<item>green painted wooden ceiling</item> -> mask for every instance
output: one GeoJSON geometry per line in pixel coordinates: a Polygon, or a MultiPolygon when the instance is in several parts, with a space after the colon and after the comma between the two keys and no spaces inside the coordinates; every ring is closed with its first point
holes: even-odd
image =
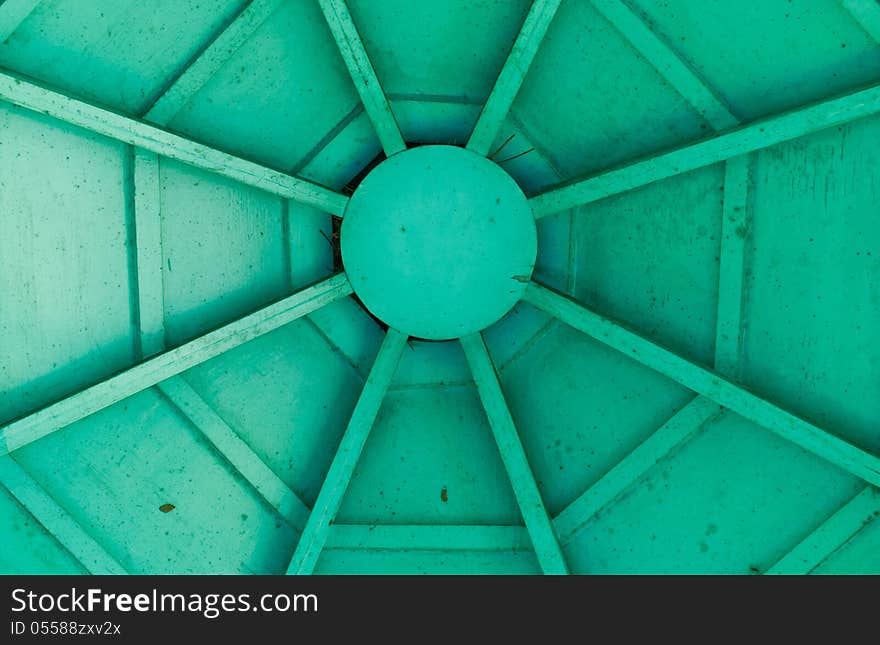
{"type": "MultiPolygon", "coordinates": [[[[872,0],[151,0],[5,0],[0,12],[0,573],[880,573],[880,146],[880,4],[872,0]],[[426,343],[373,318],[349,283],[338,252],[349,197],[376,162],[423,143],[460,146],[490,158],[518,183],[537,222],[537,258],[532,276],[512,276],[524,296],[503,319],[460,340],[426,343]]],[[[421,270],[469,275],[467,262],[445,267],[437,256],[421,270]]],[[[475,200],[486,186],[477,176],[458,185],[475,200]]],[[[467,240],[478,250],[492,232],[467,240]]]]}

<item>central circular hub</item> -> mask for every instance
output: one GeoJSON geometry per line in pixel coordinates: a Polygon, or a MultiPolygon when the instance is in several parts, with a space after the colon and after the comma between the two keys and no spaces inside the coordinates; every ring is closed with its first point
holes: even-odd
{"type": "Polygon", "coordinates": [[[520,298],[533,271],[537,249],[535,221],[527,199],[513,179],[495,163],[473,152],[454,146],[436,145],[416,147],[388,158],[368,174],[354,192],[345,211],[340,236],[343,263],[353,289],[370,312],[391,327],[409,335],[434,340],[453,339],[484,329],[505,315],[520,298]]]}

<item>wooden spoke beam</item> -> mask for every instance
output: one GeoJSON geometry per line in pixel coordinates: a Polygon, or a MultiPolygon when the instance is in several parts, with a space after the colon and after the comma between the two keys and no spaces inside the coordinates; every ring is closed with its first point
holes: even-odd
{"type": "Polygon", "coordinates": [[[345,274],[339,274],[171,350],[162,353],[103,381],[0,428],[0,455],[9,453],[134,394],[180,373],[207,360],[287,324],[351,293],[351,289],[345,274]]]}
{"type": "Polygon", "coordinates": [[[880,485],[880,459],[819,428],[734,384],[718,374],[691,362],[629,330],[620,324],[597,314],[571,299],[531,281],[523,299],[565,323],[723,406],[876,486],[880,485]]]}
{"type": "Polygon", "coordinates": [[[440,525],[345,525],[333,524],[330,529],[324,548],[378,551],[439,551],[444,552],[467,551],[532,551],[533,547],[526,528],[522,526],[440,525]]]}
{"type": "Polygon", "coordinates": [[[568,574],[568,568],[560,545],[526,456],[499,383],[496,371],[481,334],[477,333],[459,339],[473,375],[476,386],[503,462],[511,483],[541,568],[547,574],[568,574]]]}
{"type": "Polygon", "coordinates": [[[372,123],[385,154],[389,156],[407,149],[403,139],[387,98],[379,82],[351,16],[345,0],[318,0],[331,32],[362,101],[368,117],[372,123]]]}
{"type": "Polygon", "coordinates": [[[6,0],[0,4],[0,44],[4,43],[36,7],[41,0],[6,0]]]}
{"type": "Polygon", "coordinates": [[[568,543],[582,526],[637,482],[656,464],[669,456],[707,424],[722,413],[722,407],[706,398],[698,396],[680,410],[641,444],[557,515],[554,522],[557,533],[564,544],[568,543]]]}
{"type": "Polygon", "coordinates": [[[153,103],[144,115],[144,119],[160,125],[166,125],[179,113],[199,90],[205,85],[281,4],[282,0],[253,0],[235,18],[153,103]]]}
{"type": "Polygon", "coordinates": [[[547,191],[529,199],[537,219],[554,213],[590,203],[667,178],[787,141],[880,112],[880,86],[873,87],[745,125],[735,130],[609,171],[547,191]]]}
{"type": "Polygon", "coordinates": [[[0,457],[0,481],[33,517],[92,574],[103,575],[113,574],[120,575],[128,572],[60,506],[55,500],[8,455],[0,457]]]}
{"type": "Polygon", "coordinates": [[[868,34],[875,40],[880,42],[880,4],[875,0],[841,0],[842,5],[868,34]]]}
{"type": "Polygon", "coordinates": [[[328,536],[329,528],[339,508],[394,373],[407,340],[407,335],[389,328],[350,419],[308,519],[288,568],[287,574],[312,574],[328,536]]]}
{"type": "Polygon", "coordinates": [[[0,72],[0,99],[158,154],[266,191],[341,216],[348,201],[347,197],[317,184],[285,174],[212,148],[146,123],[45,88],[7,73],[0,72]]]}
{"type": "Polygon", "coordinates": [[[765,573],[769,574],[796,575],[809,573],[847,542],[867,524],[876,520],[880,510],[880,491],[872,486],[868,486],[818,527],[792,550],[784,556],[765,573]]]}

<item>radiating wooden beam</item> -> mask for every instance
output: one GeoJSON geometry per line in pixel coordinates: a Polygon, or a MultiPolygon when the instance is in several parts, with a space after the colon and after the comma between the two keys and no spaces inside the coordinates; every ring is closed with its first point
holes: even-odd
{"type": "Polygon", "coordinates": [[[505,119],[531,65],[541,43],[560,4],[560,0],[534,0],[518,35],[484,106],[466,146],[470,150],[482,155],[486,155],[505,119]]]}
{"type": "Polygon", "coordinates": [[[372,123],[385,154],[389,156],[407,149],[403,139],[387,98],[380,84],[349,11],[345,0],[318,0],[333,37],[360,96],[368,117],[372,123]]]}
{"type": "Polygon", "coordinates": [[[99,575],[126,574],[126,570],[93,538],[11,457],[7,455],[0,458],[0,482],[39,523],[91,573],[99,575]]]}
{"type": "Polygon", "coordinates": [[[880,491],[872,486],[868,486],[818,527],[793,549],[784,556],[768,570],[766,574],[796,575],[809,573],[817,567],[861,530],[867,524],[872,521],[877,521],[877,517],[880,512],[880,491]]]}
{"type": "Polygon", "coordinates": [[[547,574],[568,574],[568,568],[560,545],[526,456],[499,383],[496,371],[481,334],[477,333],[459,339],[471,371],[504,465],[508,475],[541,568],[547,574]]]}
{"type": "Polygon", "coordinates": [[[670,46],[648,27],[623,0],[591,0],[594,6],[664,78],[715,130],[723,130],[736,126],[739,122],[723,102],[694,71],[672,50],[670,46]]]}
{"type": "Polygon", "coordinates": [[[841,0],[842,5],[868,34],[876,41],[880,42],[880,4],[875,0],[841,0]]]}
{"type": "Polygon", "coordinates": [[[629,330],[620,324],[593,312],[570,298],[531,281],[524,295],[524,300],[599,341],[744,417],[874,485],[880,485],[880,458],[866,452],[728,381],[722,376],[691,362],[629,330]]]}
{"type": "Polygon", "coordinates": [[[0,44],[4,43],[36,7],[41,0],[6,0],[0,4],[0,44]]]}
{"type": "Polygon", "coordinates": [[[144,119],[160,125],[167,125],[205,84],[211,79],[232,56],[254,33],[279,6],[283,0],[252,0],[236,17],[156,100],[144,115],[144,119]]]}
{"type": "Polygon", "coordinates": [[[556,516],[554,522],[557,533],[564,544],[569,542],[580,528],[637,482],[658,463],[670,455],[711,421],[721,414],[723,408],[703,396],[698,396],[685,406],[556,516]]]}
{"type": "Polygon", "coordinates": [[[297,531],[301,531],[305,525],[309,514],[309,509],[301,500],[262,460],[181,376],[175,376],[158,384],[159,389],[194,425],[217,450],[260,495],[297,531]]]}
{"type": "Polygon", "coordinates": [[[333,524],[330,529],[324,549],[335,549],[381,551],[437,551],[444,552],[467,551],[532,551],[532,544],[526,528],[522,526],[484,525],[347,525],[333,524]]]}
{"type": "Polygon", "coordinates": [[[288,574],[312,574],[328,536],[329,528],[339,508],[394,373],[408,337],[395,329],[389,328],[351,416],[287,570],[288,574]]]}
{"type": "Polygon", "coordinates": [[[720,252],[719,261],[719,278],[715,349],[715,370],[734,381],[738,380],[742,341],[746,243],[750,227],[748,207],[749,163],[748,154],[732,158],[725,163],[725,169],[720,252]]]}
{"type": "Polygon", "coordinates": [[[352,293],[345,274],[338,274],[330,278],[171,350],[163,353],[29,415],[0,428],[0,455],[6,454],[26,445],[155,384],[308,314],[327,304],[352,293]]]}
{"type": "Polygon", "coordinates": [[[787,141],[880,112],[880,86],[874,86],[836,99],[828,100],[766,119],[757,121],[723,134],[668,152],[550,190],[531,198],[530,203],[537,218],[586,204],[667,178],[787,141]]]}
{"type": "Polygon", "coordinates": [[[0,73],[0,99],[86,129],[191,165],[283,197],[341,216],[348,201],[347,197],[317,184],[279,172],[244,159],[228,154],[146,123],[68,96],[6,73],[0,73]]]}

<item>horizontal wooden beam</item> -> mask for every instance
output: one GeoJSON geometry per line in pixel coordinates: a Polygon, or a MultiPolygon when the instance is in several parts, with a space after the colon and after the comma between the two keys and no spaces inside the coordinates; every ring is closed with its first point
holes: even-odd
{"type": "Polygon", "coordinates": [[[466,146],[470,150],[482,155],[486,155],[506,117],[532,63],[540,45],[559,7],[561,0],[534,0],[517,37],[482,110],[466,146]]]}
{"type": "Polygon", "coordinates": [[[873,87],[746,125],[734,130],[585,179],[535,195],[529,200],[537,219],[557,212],[580,206],[660,180],[726,160],[732,157],[761,149],[880,112],[880,86],[873,87]]]}
{"type": "Polygon", "coordinates": [[[341,273],[308,288],[171,350],[167,351],[51,405],[0,428],[0,455],[7,454],[138,392],[310,313],[327,304],[350,294],[351,288],[345,275],[341,273]]]}
{"type": "Polygon", "coordinates": [[[706,397],[812,453],[876,486],[880,484],[880,459],[751,393],[720,375],[693,363],[627,329],[623,325],[595,313],[568,297],[531,281],[524,295],[525,301],[554,316],[563,322],[690,389],[706,397]]]}
{"type": "Polygon", "coordinates": [[[481,525],[348,525],[332,524],[324,549],[335,549],[379,551],[437,551],[444,552],[467,551],[532,551],[533,547],[526,528],[522,526],[481,525]]]}
{"type": "Polygon", "coordinates": [[[0,4],[0,44],[4,43],[36,7],[41,0],[6,0],[0,4]]]}
{"type": "Polygon", "coordinates": [[[160,125],[166,125],[181,111],[198,91],[205,85],[281,4],[282,0],[252,0],[235,18],[204,50],[156,100],[144,116],[144,119],[160,125]]]}
{"type": "Polygon", "coordinates": [[[157,384],[158,388],[193,424],[215,448],[287,523],[298,531],[303,530],[309,514],[309,509],[295,493],[286,485],[189,384],[182,376],[176,376],[157,384]]]}
{"type": "Polygon", "coordinates": [[[327,539],[330,527],[340,506],[381,405],[397,367],[401,355],[407,341],[407,336],[399,331],[389,328],[365,383],[303,531],[287,570],[288,574],[307,575],[312,573],[327,539]]]}
{"type": "Polygon", "coordinates": [[[92,574],[101,575],[122,575],[128,572],[92,537],[10,456],[2,456],[0,460],[0,482],[39,523],[92,574]]]}
{"type": "Polygon", "coordinates": [[[563,552],[542,498],[499,383],[496,371],[481,334],[477,333],[459,339],[471,371],[504,465],[511,483],[540,566],[545,574],[568,574],[568,569],[563,552]]]}
{"type": "Polygon", "coordinates": [[[0,99],[30,110],[41,113],[102,135],[130,144],[283,197],[341,216],[348,201],[346,196],[314,183],[279,172],[258,164],[223,152],[141,121],[40,86],[24,79],[0,71],[0,99]]]}
{"type": "Polygon", "coordinates": [[[818,566],[862,529],[867,524],[872,521],[877,521],[877,516],[880,512],[880,491],[872,486],[868,486],[818,527],[814,531],[770,568],[766,573],[772,575],[796,575],[809,573],[818,566]]]}
{"type": "Polygon", "coordinates": [[[380,84],[349,11],[345,0],[318,0],[321,9],[362,102],[367,115],[371,122],[386,155],[390,156],[407,148],[403,139],[387,98],[380,84]]]}
{"type": "Polygon", "coordinates": [[[680,410],[649,437],[557,515],[554,522],[557,533],[564,545],[569,542],[580,528],[637,482],[660,461],[666,458],[722,412],[721,407],[707,398],[698,396],[680,410]]]}

